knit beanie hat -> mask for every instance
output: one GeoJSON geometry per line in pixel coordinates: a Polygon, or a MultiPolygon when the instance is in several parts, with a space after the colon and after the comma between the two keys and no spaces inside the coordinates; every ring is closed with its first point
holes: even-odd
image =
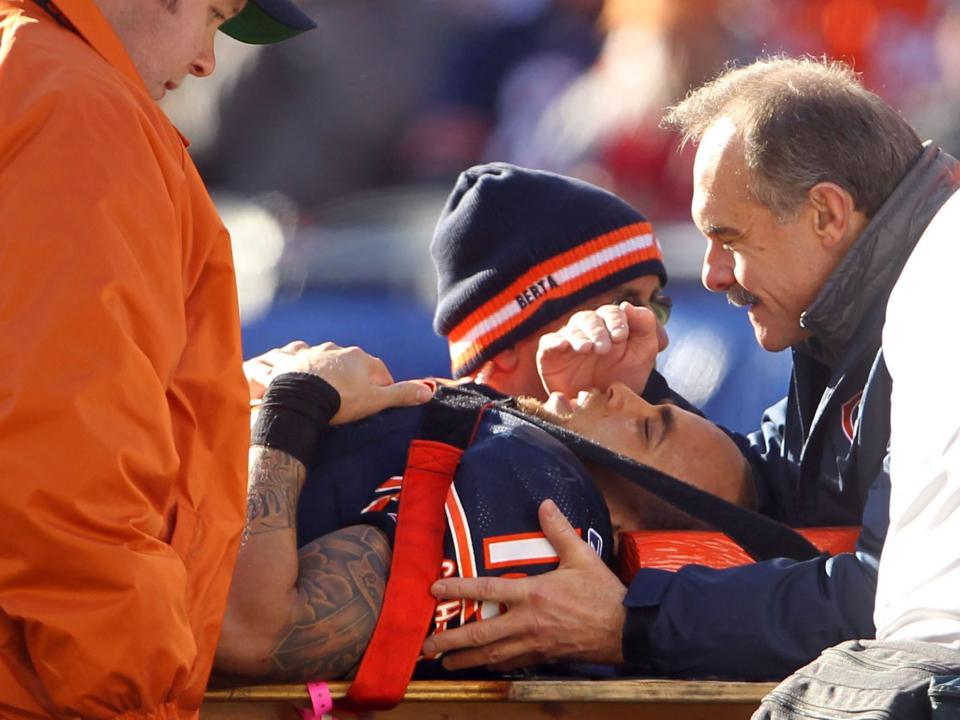
{"type": "Polygon", "coordinates": [[[583,181],[543,171],[522,168],[505,163],[493,163],[472,167],[460,175],[438,221],[430,248],[438,276],[438,301],[434,319],[434,331],[448,337],[453,378],[471,374],[493,357],[598,294],[643,275],[657,274],[665,285],[666,273],[659,244],[645,218],[616,195],[583,181]]]}

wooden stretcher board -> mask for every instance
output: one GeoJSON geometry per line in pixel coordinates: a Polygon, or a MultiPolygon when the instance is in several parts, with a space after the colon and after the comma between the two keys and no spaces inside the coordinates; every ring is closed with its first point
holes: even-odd
{"type": "MultiPolygon", "coordinates": [[[[765,694],[776,686],[772,683],[640,679],[634,680],[412,681],[402,703],[392,711],[355,714],[333,712],[335,718],[391,719],[504,720],[574,718],[610,720],[628,717],[653,720],[748,720],[765,694]]],[[[649,531],[622,534],[620,540],[619,574],[627,583],[639,567],[675,570],[690,563],[720,568],[751,563],[752,559],[722,533],[702,531],[649,531]]],[[[308,707],[309,699],[304,684],[262,685],[208,691],[201,712],[201,720],[300,720],[296,707],[308,707]]],[[[854,527],[802,529],[798,530],[828,555],[854,550],[860,528],[854,527]]],[[[333,700],[345,696],[349,681],[329,682],[333,700]]]]}
{"type": "MultiPolygon", "coordinates": [[[[518,720],[529,718],[576,718],[610,720],[628,717],[655,720],[748,720],[765,694],[774,688],[774,683],[633,679],[627,680],[415,681],[410,684],[403,702],[394,710],[356,715],[334,711],[333,715],[340,720],[361,717],[365,720],[389,719],[518,720]]],[[[265,685],[208,691],[201,712],[201,720],[251,719],[278,720],[300,720],[296,707],[307,707],[309,703],[305,685],[265,685]]],[[[339,681],[328,683],[334,700],[344,696],[349,682],[339,681]]]]}

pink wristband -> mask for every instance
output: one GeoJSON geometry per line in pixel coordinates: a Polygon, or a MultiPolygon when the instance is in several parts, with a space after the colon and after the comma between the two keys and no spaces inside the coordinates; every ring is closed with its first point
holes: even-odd
{"type": "Polygon", "coordinates": [[[303,709],[299,711],[303,720],[323,720],[330,712],[333,708],[333,703],[329,687],[326,682],[311,682],[307,684],[307,690],[311,700],[312,710],[303,709]]]}

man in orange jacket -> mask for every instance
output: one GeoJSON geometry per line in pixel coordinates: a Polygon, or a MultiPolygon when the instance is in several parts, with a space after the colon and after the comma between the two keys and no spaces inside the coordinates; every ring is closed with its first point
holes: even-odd
{"type": "MultiPolygon", "coordinates": [[[[314,26],[287,0],[129,0],[0,0],[0,333],[0,457],[3,463],[0,523],[0,717],[196,717],[213,657],[244,517],[249,391],[243,376],[235,282],[228,236],[177,132],[155,102],[189,75],[205,76],[214,71],[213,37],[218,29],[246,42],[274,42],[314,26]]],[[[315,352],[301,370],[319,374],[324,351],[315,352]]],[[[379,370],[372,384],[390,384],[379,370]]]]}

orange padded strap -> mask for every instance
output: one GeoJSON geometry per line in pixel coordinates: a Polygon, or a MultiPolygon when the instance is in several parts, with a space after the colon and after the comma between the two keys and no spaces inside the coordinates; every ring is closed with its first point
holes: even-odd
{"type": "Polygon", "coordinates": [[[402,485],[390,572],[380,616],[356,676],[348,692],[345,703],[338,703],[338,707],[387,710],[399,703],[411,678],[435,610],[436,600],[429,592],[429,587],[439,576],[442,559],[445,524],[444,503],[463,451],[450,445],[430,440],[416,440],[411,443],[402,485]]]}
{"type": "MultiPolygon", "coordinates": [[[[753,559],[738,545],[723,533],[710,531],[677,530],[624,532],[620,534],[618,574],[625,583],[629,583],[640,568],[653,568],[675,571],[687,565],[694,564],[719,569],[753,563],[753,559]]],[[[830,555],[855,551],[861,527],[814,527],[796,529],[821,551],[830,555]]]]}

